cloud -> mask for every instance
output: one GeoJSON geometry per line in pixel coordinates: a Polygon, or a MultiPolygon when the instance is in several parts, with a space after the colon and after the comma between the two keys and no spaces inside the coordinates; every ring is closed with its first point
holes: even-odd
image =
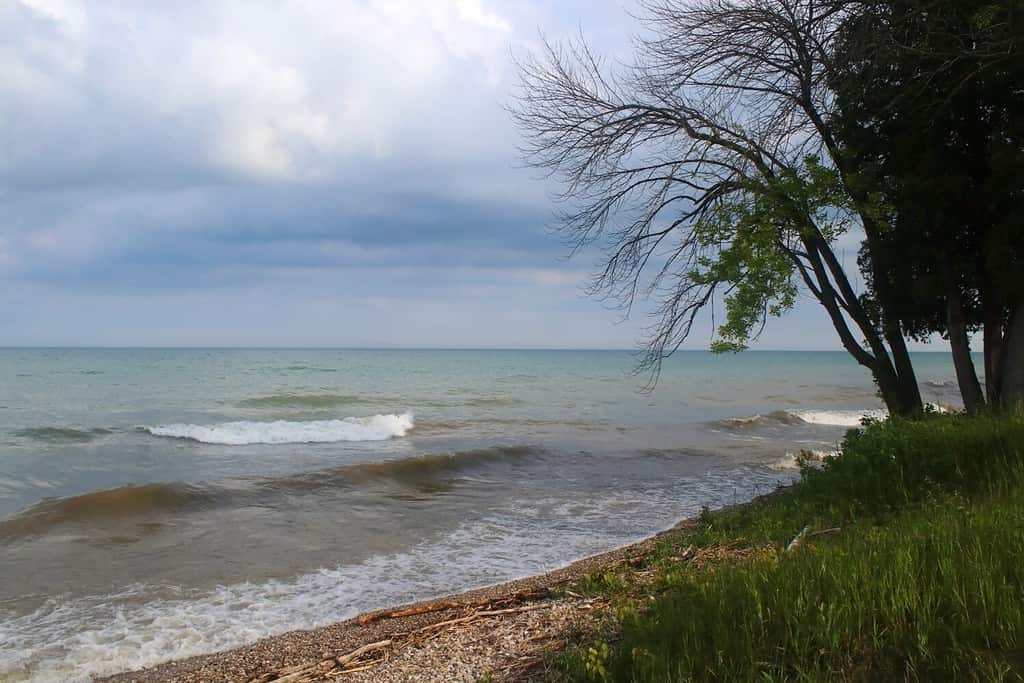
{"type": "Polygon", "coordinates": [[[125,2],[74,0],[12,0],[0,3],[0,316],[0,344],[229,344],[630,346],[638,337],[643,317],[623,326],[598,302],[580,298],[593,259],[586,254],[567,262],[565,246],[546,232],[548,187],[519,166],[516,132],[502,105],[509,101],[515,72],[511,56],[533,48],[539,27],[552,37],[583,30],[606,54],[624,54],[631,24],[617,0],[569,0],[555,4],[531,0],[345,0],[125,2]]]}
{"type": "Polygon", "coordinates": [[[477,0],[433,0],[429,4],[376,0],[366,2],[226,3],[212,2],[99,4],[62,0],[18,0],[2,9],[6,32],[0,88],[6,102],[3,140],[8,151],[0,171],[9,182],[54,185],[58,183],[165,183],[170,175],[183,183],[211,179],[303,179],[365,172],[368,163],[402,157],[404,161],[494,161],[494,151],[511,152],[507,142],[514,133],[499,106],[510,74],[509,46],[519,40],[509,19],[477,0]]]}

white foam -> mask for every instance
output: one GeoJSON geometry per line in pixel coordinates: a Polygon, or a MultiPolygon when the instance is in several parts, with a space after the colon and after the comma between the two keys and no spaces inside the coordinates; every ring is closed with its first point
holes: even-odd
{"type": "Polygon", "coordinates": [[[884,419],[888,413],[883,409],[861,409],[859,410],[801,410],[793,411],[794,414],[805,422],[813,424],[856,427],[861,425],[861,420],[866,417],[873,419],[884,419]]]}
{"type": "Polygon", "coordinates": [[[807,464],[814,466],[820,466],[825,457],[832,457],[838,455],[838,451],[814,450],[807,450],[799,452],[787,452],[783,457],[768,463],[767,468],[780,471],[795,471],[800,469],[799,464],[801,454],[810,454],[810,457],[805,456],[807,464]]]}
{"type": "MultiPolygon", "coordinates": [[[[796,410],[791,413],[807,423],[825,425],[856,427],[860,426],[862,418],[868,418],[876,420],[884,420],[889,416],[886,409],[859,409],[857,410],[796,410]]],[[[936,403],[926,403],[928,408],[939,413],[953,412],[956,408],[936,403]]]]}
{"type": "Polygon", "coordinates": [[[211,425],[173,424],[144,428],[150,433],[156,436],[188,439],[210,444],[229,445],[307,443],[326,443],[360,441],[380,441],[403,436],[414,427],[413,415],[409,412],[402,414],[375,415],[370,417],[307,421],[238,421],[211,425]]]}

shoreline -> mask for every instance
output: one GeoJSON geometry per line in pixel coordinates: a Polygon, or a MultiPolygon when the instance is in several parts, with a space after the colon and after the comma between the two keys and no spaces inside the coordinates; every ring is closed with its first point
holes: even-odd
{"type": "MultiPolygon", "coordinates": [[[[558,591],[591,573],[640,560],[662,543],[692,532],[699,518],[696,514],[641,540],[578,560],[548,572],[421,601],[381,609],[312,629],[290,631],[230,649],[179,659],[94,679],[109,683],[189,681],[244,681],[295,683],[335,679],[345,670],[345,681],[456,680],[474,681],[490,672],[500,674],[495,680],[521,680],[515,669],[524,674],[541,663],[539,653],[554,644],[564,645],[575,636],[598,629],[596,614],[602,605],[570,591],[558,591]],[[362,669],[339,667],[337,661],[365,646],[384,643],[385,657],[362,669]],[[393,675],[376,668],[381,661],[405,667],[393,675]],[[481,645],[480,639],[495,640],[495,633],[501,632],[501,624],[514,633],[503,633],[504,641],[481,645]],[[470,643],[458,643],[460,637],[479,636],[470,643]],[[471,627],[444,630],[448,625],[471,627]],[[527,645],[528,654],[518,652],[527,645]]],[[[787,489],[788,485],[745,501],[716,509],[725,510],[753,507],[787,489]]]]}

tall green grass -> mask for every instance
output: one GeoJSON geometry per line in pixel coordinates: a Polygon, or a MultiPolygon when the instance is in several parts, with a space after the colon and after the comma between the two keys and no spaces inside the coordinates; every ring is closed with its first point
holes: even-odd
{"type": "Polygon", "coordinates": [[[848,432],[841,446],[839,457],[827,458],[821,469],[805,468],[796,496],[832,513],[850,516],[878,516],[901,510],[907,505],[941,493],[977,494],[1005,485],[1007,476],[1018,476],[1024,461],[1024,418],[933,414],[916,419],[893,419],[870,424],[865,428],[848,432]]]}
{"type": "Polygon", "coordinates": [[[803,481],[768,503],[745,510],[705,515],[701,529],[689,539],[696,544],[737,543],[765,548],[752,559],[698,571],[663,554],[663,593],[646,607],[623,610],[618,642],[583,647],[563,657],[555,679],[596,681],[871,681],[1024,680],[1024,422],[1018,419],[933,416],[921,420],[878,423],[850,434],[843,443],[842,455],[804,473],[803,481]],[[787,554],[785,542],[807,525],[816,528],[838,525],[841,531],[810,538],[787,554]]]}

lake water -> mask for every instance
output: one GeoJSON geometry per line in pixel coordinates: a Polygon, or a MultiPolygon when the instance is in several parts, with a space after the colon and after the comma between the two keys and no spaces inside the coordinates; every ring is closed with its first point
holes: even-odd
{"type": "MultiPolygon", "coordinates": [[[[742,501],[793,479],[797,451],[832,451],[845,430],[881,407],[867,372],[839,352],[755,352],[723,356],[687,351],[669,360],[654,393],[641,393],[643,379],[630,375],[633,356],[619,351],[106,350],[0,349],[0,681],[71,681],[241,644],[267,635],[339,621],[358,612],[537,573],[639,539],[709,506],[742,501]]],[[[926,401],[958,403],[949,356],[937,353],[914,355],[926,401]]]]}

